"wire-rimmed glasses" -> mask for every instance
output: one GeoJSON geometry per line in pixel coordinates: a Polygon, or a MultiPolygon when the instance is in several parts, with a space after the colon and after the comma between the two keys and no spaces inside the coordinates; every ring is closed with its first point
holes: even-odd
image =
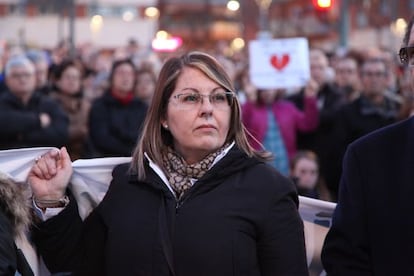
{"type": "Polygon", "coordinates": [[[208,98],[210,103],[216,108],[222,110],[229,109],[232,105],[234,101],[235,93],[227,91],[225,92],[214,92],[210,94],[206,95],[195,92],[183,93],[176,94],[171,97],[176,105],[181,109],[186,110],[190,110],[199,107],[205,98],[208,98]]]}

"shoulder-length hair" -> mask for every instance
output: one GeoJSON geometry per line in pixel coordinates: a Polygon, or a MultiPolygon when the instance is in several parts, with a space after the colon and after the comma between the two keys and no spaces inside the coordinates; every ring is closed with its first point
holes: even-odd
{"type": "Polygon", "coordinates": [[[131,59],[130,58],[127,58],[123,59],[115,60],[112,64],[108,79],[109,83],[109,87],[112,87],[113,85],[113,81],[115,73],[115,72],[120,66],[125,64],[130,65],[130,66],[133,70],[135,82],[134,80],[134,87],[135,85],[136,77],[136,73],[137,69],[135,65],[131,59]]]}
{"type": "MultiPolygon", "coordinates": [[[[201,71],[209,78],[226,90],[234,92],[234,88],[232,82],[222,66],[214,57],[205,53],[196,51],[190,52],[178,57],[173,57],[166,61],[159,74],[153,98],[145,120],[141,136],[133,153],[131,168],[131,172],[138,175],[138,179],[143,179],[145,176],[144,166],[145,160],[145,154],[165,172],[162,160],[162,156],[168,146],[172,146],[173,140],[171,133],[163,128],[161,123],[166,116],[168,101],[176,86],[177,80],[181,74],[183,68],[194,68],[201,71]]],[[[254,150],[249,144],[247,138],[249,134],[242,123],[241,116],[241,108],[239,102],[235,96],[231,109],[230,127],[226,138],[226,142],[235,141],[235,144],[250,157],[256,157],[262,160],[268,160],[271,155],[267,152],[254,150]]]]}

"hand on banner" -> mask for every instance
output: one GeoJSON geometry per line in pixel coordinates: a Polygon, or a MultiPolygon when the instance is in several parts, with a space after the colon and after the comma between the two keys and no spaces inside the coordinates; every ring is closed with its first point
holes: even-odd
{"type": "Polygon", "coordinates": [[[65,196],[65,192],[73,172],[71,160],[69,155],[65,147],[63,147],[59,150],[53,149],[37,158],[36,161],[28,175],[28,182],[32,189],[34,198],[38,200],[58,200],[65,196]]]}

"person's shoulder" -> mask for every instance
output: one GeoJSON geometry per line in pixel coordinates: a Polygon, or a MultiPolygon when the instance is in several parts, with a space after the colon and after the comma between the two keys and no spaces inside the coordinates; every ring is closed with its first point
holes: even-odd
{"type": "Polygon", "coordinates": [[[254,180],[250,184],[260,188],[260,190],[264,191],[270,194],[273,193],[278,193],[282,191],[286,191],[286,192],[294,190],[294,185],[292,181],[288,178],[283,175],[279,172],[273,167],[266,163],[259,162],[254,166],[252,166],[246,170],[245,174],[245,178],[254,180]]]}
{"type": "Polygon", "coordinates": [[[135,97],[131,103],[132,104],[127,105],[128,108],[134,112],[140,112],[137,114],[144,114],[146,113],[148,109],[148,105],[141,100],[135,97]]]}
{"type": "Polygon", "coordinates": [[[136,105],[145,107],[145,109],[148,105],[143,101],[137,97],[134,97],[133,101],[131,102],[136,105]]]}
{"type": "Polygon", "coordinates": [[[131,163],[129,162],[124,162],[126,163],[122,163],[115,166],[114,167],[112,171],[112,175],[114,178],[117,177],[125,176],[129,175],[131,163]]]}
{"type": "Polygon", "coordinates": [[[132,178],[130,171],[130,162],[124,162],[126,163],[121,163],[114,166],[111,173],[112,179],[109,186],[108,193],[106,194],[110,194],[114,192],[114,190],[124,189],[125,185],[126,184],[130,182],[128,181],[132,178]]]}
{"type": "Polygon", "coordinates": [[[352,143],[349,147],[355,148],[379,147],[390,148],[396,147],[397,145],[405,146],[407,141],[409,144],[414,143],[414,117],[409,118],[386,126],[373,131],[359,138],[352,143]]]}
{"type": "Polygon", "coordinates": [[[94,99],[91,103],[91,109],[95,111],[98,110],[100,110],[102,108],[106,108],[109,106],[111,106],[114,101],[111,97],[111,96],[107,94],[110,92],[105,92],[104,94],[94,99]]]}
{"type": "Polygon", "coordinates": [[[109,90],[105,90],[103,94],[96,98],[92,101],[93,104],[100,103],[109,102],[114,101],[114,99],[111,95],[110,91],[109,90]]]}
{"type": "Polygon", "coordinates": [[[1,93],[0,94],[0,100],[3,101],[8,101],[12,100],[16,98],[13,93],[8,90],[5,91],[1,93]]]}
{"type": "Polygon", "coordinates": [[[273,103],[277,106],[287,107],[290,108],[295,107],[295,104],[293,102],[286,99],[281,99],[276,101],[273,103]]]}
{"type": "Polygon", "coordinates": [[[352,101],[345,103],[342,107],[343,110],[348,111],[353,110],[360,107],[361,106],[363,101],[361,97],[358,97],[352,101]]]}
{"type": "Polygon", "coordinates": [[[61,106],[57,98],[46,95],[41,94],[37,91],[36,91],[32,94],[32,98],[30,99],[30,103],[31,105],[39,107],[41,109],[51,109],[53,110],[60,109],[60,105],[61,106]]]}
{"type": "Polygon", "coordinates": [[[241,107],[243,110],[254,109],[256,105],[256,103],[252,101],[248,101],[244,102],[242,105],[241,103],[241,107]]]}

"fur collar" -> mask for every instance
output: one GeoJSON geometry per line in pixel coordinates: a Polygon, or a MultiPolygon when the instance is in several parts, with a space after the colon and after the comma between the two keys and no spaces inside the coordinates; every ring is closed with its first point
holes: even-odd
{"type": "Polygon", "coordinates": [[[9,220],[13,228],[14,236],[17,237],[24,234],[29,225],[31,221],[31,217],[30,188],[24,183],[20,183],[13,180],[12,178],[5,174],[0,172],[0,211],[4,213],[9,220]]]}

